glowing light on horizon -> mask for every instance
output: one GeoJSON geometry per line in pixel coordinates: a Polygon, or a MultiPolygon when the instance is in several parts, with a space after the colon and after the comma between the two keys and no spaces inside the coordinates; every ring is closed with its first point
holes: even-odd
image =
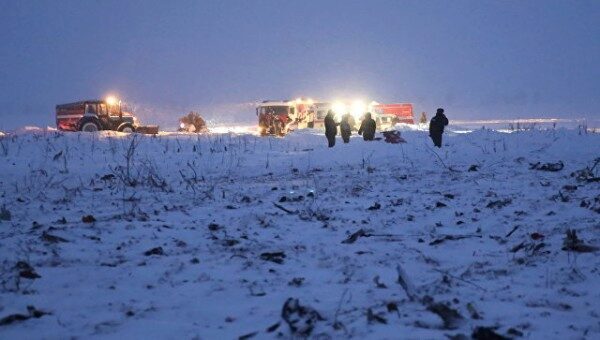
{"type": "Polygon", "coordinates": [[[108,105],[117,105],[119,102],[119,100],[114,96],[107,96],[105,100],[108,105]]]}

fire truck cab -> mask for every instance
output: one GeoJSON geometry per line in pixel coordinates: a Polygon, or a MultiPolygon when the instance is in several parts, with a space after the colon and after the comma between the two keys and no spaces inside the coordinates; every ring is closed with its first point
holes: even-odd
{"type": "Polygon", "coordinates": [[[413,109],[412,104],[408,103],[404,103],[384,104],[374,103],[371,108],[374,114],[383,117],[387,117],[386,120],[390,120],[387,118],[392,118],[394,122],[393,124],[397,123],[414,124],[413,109]]]}
{"type": "Polygon", "coordinates": [[[295,100],[277,101],[264,101],[257,106],[256,113],[258,117],[259,131],[261,135],[276,135],[280,136],[284,135],[295,128],[303,128],[312,127],[314,118],[310,110],[310,106],[313,100],[300,98],[295,100]]]}
{"type": "Polygon", "coordinates": [[[260,135],[283,135],[287,133],[288,125],[296,117],[295,107],[286,101],[264,101],[258,105],[256,109],[256,115],[258,116],[259,130],[260,135]]]}
{"type": "Polygon", "coordinates": [[[312,116],[312,127],[316,129],[324,129],[324,119],[328,111],[332,109],[331,103],[325,102],[315,102],[310,108],[310,113],[312,116]]]}

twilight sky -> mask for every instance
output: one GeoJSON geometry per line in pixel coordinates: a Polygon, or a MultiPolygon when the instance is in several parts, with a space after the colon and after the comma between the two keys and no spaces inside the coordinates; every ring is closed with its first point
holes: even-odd
{"type": "Polygon", "coordinates": [[[135,105],[146,122],[174,126],[179,115],[194,108],[212,119],[255,121],[251,102],[267,99],[281,99],[305,96],[327,100],[353,98],[383,102],[413,102],[417,112],[445,107],[449,118],[585,117],[600,118],[600,1],[563,0],[517,1],[319,1],[315,0],[293,1],[177,1],[0,0],[0,129],[12,129],[25,125],[54,126],[54,104],[114,94],[135,105]]]}

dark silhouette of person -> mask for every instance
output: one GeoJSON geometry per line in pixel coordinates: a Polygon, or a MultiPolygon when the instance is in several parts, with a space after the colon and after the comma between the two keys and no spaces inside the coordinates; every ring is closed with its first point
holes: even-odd
{"type": "Polygon", "coordinates": [[[344,143],[349,143],[352,129],[350,120],[352,116],[348,113],[347,113],[342,116],[342,119],[340,123],[340,132],[344,143]]]}
{"type": "Polygon", "coordinates": [[[445,126],[449,124],[448,118],[444,115],[444,109],[438,108],[435,116],[430,120],[429,131],[430,136],[433,142],[436,147],[441,148],[442,144],[442,135],[444,131],[445,126]]]}
{"type": "Polygon", "coordinates": [[[325,131],[325,135],[328,141],[328,145],[330,148],[335,146],[335,138],[337,134],[337,123],[335,122],[333,113],[330,109],[324,119],[325,131]]]}
{"type": "Polygon", "coordinates": [[[364,117],[364,118],[361,123],[361,125],[358,131],[358,134],[363,136],[364,141],[372,141],[374,138],[376,127],[376,122],[371,117],[371,113],[367,112],[364,117]]]}

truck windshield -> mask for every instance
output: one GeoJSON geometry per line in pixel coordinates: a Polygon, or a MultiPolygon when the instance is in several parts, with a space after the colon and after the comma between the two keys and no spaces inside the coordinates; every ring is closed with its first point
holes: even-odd
{"type": "Polygon", "coordinates": [[[262,106],[264,107],[260,107],[260,113],[263,114],[267,114],[269,113],[277,115],[286,115],[290,112],[288,111],[289,107],[287,106],[262,106]]]}

